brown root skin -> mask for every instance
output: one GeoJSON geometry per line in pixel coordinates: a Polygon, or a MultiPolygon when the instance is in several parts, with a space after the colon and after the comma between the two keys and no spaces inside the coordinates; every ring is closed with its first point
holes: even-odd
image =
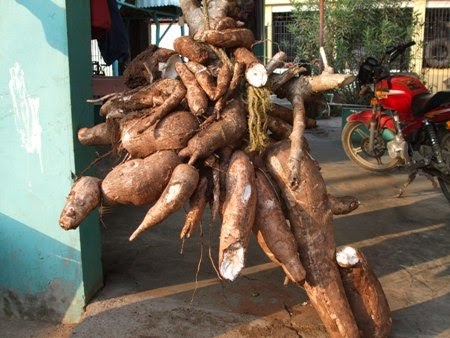
{"type": "Polygon", "coordinates": [[[215,101],[215,96],[216,86],[214,78],[208,68],[196,62],[190,61],[186,65],[191,72],[198,83],[199,86],[203,89],[206,94],[211,100],[215,101]]]}
{"type": "Polygon", "coordinates": [[[218,161],[219,166],[218,170],[219,178],[218,183],[219,187],[218,200],[219,210],[223,209],[223,205],[226,197],[226,186],[227,174],[228,170],[234,150],[231,146],[225,146],[218,151],[219,159],[219,163],[218,161]]]}
{"type": "Polygon", "coordinates": [[[151,109],[151,113],[155,122],[160,119],[176,107],[184,98],[186,93],[186,89],[182,83],[178,80],[172,79],[160,79],[152,84],[127,91],[112,97],[102,105],[99,112],[101,116],[108,116],[116,114],[126,114],[144,109],[151,109]]]}
{"type": "Polygon", "coordinates": [[[147,126],[143,126],[141,132],[163,118],[177,107],[185,97],[186,93],[186,88],[180,81],[172,79],[162,79],[155,85],[155,89],[159,90],[167,95],[163,103],[153,110],[147,126]]]}
{"type": "Polygon", "coordinates": [[[221,18],[228,17],[238,18],[240,13],[241,9],[236,1],[210,0],[208,2],[208,15],[213,21],[217,18],[221,18]]]}
{"type": "Polygon", "coordinates": [[[325,183],[320,173],[320,169],[306,151],[306,140],[303,146],[304,155],[300,167],[300,180],[298,184],[298,188],[294,190],[290,188],[290,175],[287,165],[290,155],[291,143],[286,140],[277,143],[267,150],[266,163],[268,169],[279,187],[288,210],[288,217],[297,243],[301,261],[306,271],[306,279],[304,287],[313,305],[331,337],[359,337],[359,331],[354,317],[346,296],[335,258],[335,245],[333,227],[333,216],[329,204],[325,183]]]}
{"type": "Polygon", "coordinates": [[[306,273],[300,261],[294,236],[287,225],[285,216],[280,203],[270,183],[262,171],[256,171],[256,178],[257,202],[256,208],[255,219],[253,227],[253,231],[256,235],[259,244],[268,257],[279,264],[283,269],[290,280],[295,283],[301,285],[305,279],[306,273]]]}
{"type": "Polygon", "coordinates": [[[289,137],[291,141],[290,156],[287,164],[290,171],[289,180],[289,185],[292,190],[298,189],[297,188],[300,183],[300,168],[304,153],[303,152],[303,144],[304,138],[303,138],[305,127],[305,119],[306,115],[304,103],[303,98],[299,95],[294,97],[292,101],[293,109],[293,126],[292,131],[289,137]]]}
{"type": "Polygon", "coordinates": [[[119,113],[124,114],[128,112],[151,107],[155,107],[154,100],[156,96],[160,96],[160,92],[157,92],[153,90],[151,85],[144,85],[146,86],[137,87],[133,89],[119,93],[109,98],[100,108],[99,112],[100,116],[106,116],[119,113]]]}
{"type": "Polygon", "coordinates": [[[204,17],[202,8],[200,6],[200,0],[180,0],[180,7],[183,13],[184,21],[188,24],[190,35],[194,35],[200,28],[204,26],[204,17]]]}
{"type": "MultiPolygon", "coordinates": [[[[268,113],[269,115],[282,120],[292,126],[293,122],[293,109],[282,105],[276,104],[272,104],[272,109],[268,113]]],[[[312,103],[308,101],[305,101],[305,114],[306,112],[305,121],[305,128],[308,129],[317,127],[317,121],[311,117],[310,111],[312,103]]]]}
{"type": "Polygon", "coordinates": [[[143,159],[136,159],[128,161],[118,165],[111,170],[102,181],[102,190],[104,202],[109,205],[120,204],[142,205],[152,203],[158,199],[168,182],[174,169],[181,161],[177,154],[171,150],[163,150],[155,153],[143,159]]]}
{"type": "Polygon", "coordinates": [[[208,107],[208,99],[207,95],[200,85],[196,79],[195,75],[191,72],[185,64],[181,63],[176,63],[175,68],[181,79],[186,88],[186,100],[188,104],[189,108],[194,115],[203,115],[208,107]]]}
{"type": "Polygon", "coordinates": [[[60,216],[59,221],[60,226],[65,230],[76,229],[80,224],[90,213],[93,210],[99,206],[101,201],[101,193],[100,188],[101,180],[95,177],[83,176],[76,181],[72,187],[60,216]]]}
{"type": "Polygon", "coordinates": [[[201,34],[196,34],[194,37],[195,40],[204,42],[216,47],[225,48],[246,47],[244,48],[250,49],[254,43],[255,39],[252,31],[246,28],[230,28],[219,31],[217,30],[206,30],[201,32],[201,34]]]}
{"type": "Polygon", "coordinates": [[[269,112],[269,116],[270,115],[274,117],[282,119],[285,122],[291,125],[292,125],[293,121],[293,112],[292,108],[281,105],[274,103],[273,105],[272,103],[272,108],[269,112]]]}
{"type": "Polygon", "coordinates": [[[230,83],[228,88],[224,95],[217,101],[214,107],[214,114],[218,120],[224,107],[227,102],[228,98],[232,97],[233,94],[236,89],[239,85],[240,81],[244,74],[245,66],[244,64],[236,62],[234,65],[234,68],[230,83]]]}
{"type": "Polygon", "coordinates": [[[309,77],[308,81],[312,91],[315,92],[322,92],[334,89],[343,87],[350,84],[355,81],[355,77],[351,75],[345,74],[338,74],[322,73],[321,75],[309,77]]]}
{"type": "Polygon", "coordinates": [[[281,74],[276,74],[274,73],[270,74],[269,80],[270,82],[270,86],[277,95],[282,98],[286,97],[284,90],[285,85],[290,81],[292,82],[296,82],[297,76],[300,75],[307,74],[308,70],[304,67],[296,65],[287,69],[286,71],[281,74]]]}
{"type": "Polygon", "coordinates": [[[222,277],[232,281],[237,277],[244,266],[245,256],[254,221],[257,200],[255,184],[255,175],[252,163],[248,157],[243,151],[237,150],[232,155],[226,178],[226,195],[222,211],[222,221],[219,248],[219,270],[222,277]]]}
{"type": "Polygon", "coordinates": [[[137,117],[133,119],[124,121],[121,125],[121,145],[128,153],[133,158],[143,158],[161,150],[176,150],[184,148],[187,144],[188,140],[195,134],[199,126],[198,120],[188,111],[175,111],[170,113],[157,124],[153,125],[141,133],[137,132],[141,129],[142,124],[146,125],[149,116],[141,117],[137,117]]]}
{"type": "Polygon", "coordinates": [[[287,60],[287,55],[286,53],[282,51],[278,51],[266,65],[266,67],[265,65],[268,74],[272,74],[274,70],[278,68],[283,67],[285,63],[287,60]]]}
{"type": "Polygon", "coordinates": [[[219,160],[216,156],[212,155],[205,161],[205,165],[209,166],[212,170],[212,175],[211,179],[212,187],[212,197],[209,202],[212,216],[212,220],[215,221],[219,215],[220,201],[221,192],[220,187],[220,173],[221,173],[219,165],[219,160]]]}
{"type": "Polygon", "coordinates": [[[336,256],[345,291],[359,328],[361,332],[361,337],[387,338],[390,333],[392,325],[392,320],[389,305],[381,285],[375,274],[370,268],[367,261],[362,252],[351,247],[342,247],[337,250],[336,256]]]}
{"type": "MultiPolygon", "coordinates": [[[[271,136],[276,140],[280,140],[289,138],[292,133],[292,125],[287,122],[283,119],[275,116],[271,116],[270,112],[267,120],[268,124],[268,128],[271,132],[271,136]]],[[[305,122],[305,129],[316,128],[317,126],[317,121],[306,117],[305,122]]],[[[292,114],[292,109],[291,112],[292,114]]]]}
{"type": "MultiPolygon", "coordinates": [[[[224,20],[228,21],[227,28],[231,28],[235,25],[230,23],[230,18],[239,19],[240,9],[236,1],[208,0],[207,15],[205,16],[204,8],[200,7],[200,1],[196,0],[180,0],[180,6],[182,10],[185,21],[188,25],[190,35],[194,36],[199,31],[205,27],[205,17],[207,16],[209,23],[207,26],[212,29],[221,29],[220,25],[214,22],[224,20]]],[[[239,24],[235,21],[237,27],[239,24]]]]}
{"type": "Polygon", "coordinates": [[[289,185],[292,190],[294,190],[298,187],[300,179],[300,168],[303,157],[303,138],[305,127],[306,112],[305,107],[305,98],[311,94],[311,88],[308,83],[303,77],[298,77],[300,78],[293,79],[286,83],[283,87],[278,89],[276,93],[279,97],[286,97],[291,102],[293,109],[293,127],[292,132],[289,137],[291,141],[291,148],[289,160],[287,164],[290,172],[290,181],[289,185]]]}
{"type": "Polygon", "coordinates": [[[347,214],[351,212],[359,207],[360,203],[358,199],[352,196],[340,196],[338,197],[328,193],[328,197],[330,205],[331,210],[334,215],[342,215],[347,214]]]}
{"type": "Polygon", "coordinates": [[[226,16],[224,17],[218,17],[213,20],[210,21],[210,28],[214,30],[223,30],[231,28],[235,28],[239,26],[235,19],[234,19],[230,17],[226,16]]]}
{"type": "Polygon", "coordinates": [[[111,131],[110,131],[106,122],[104,122],[89,128],[80,128],[77,134],[79,142],[83,145],[93,146],[94,145],[107,145],[113,143],[113,137],[111,131]]]}
{"type": "Polygon", "coordinates": [[[226,94],[227,91],[231,84],[232,77],[232,73],[230,69],[226,63],[222,63],[218,71],[217,82],[217,84],[213,101],[217,100],[226,94]]]}
{"type": "Polygon", "coordinates": [[[210,51],[206,45],[200,42],[196,41],[190,36],[183,36],[175,39],[173,45],[175,51],[189,60],[202,64],[205,64],[210,61],[210,51]]]}
{"type": "Polygon", "coordinates": [[[189,141],[187,146],[179,152],[179,157],[190,157],[189,164],[194,164],[198,159],[205,158],[213,154],[216,150],[225,146],[234,144],[240,140],[244,134],[247,128],[247,123],[245,113],[245,109],[241,101],[232,99],[224,109],[221,119],[213,122],[193,136],[189,141]]]}
{"type": "Polygon", "coordinates": [[[198,185],[196,189],[192,195],[189,201],[189,211],[187,212],[185,222],[180,234],[180,239],[190,238],[193,233],[198,226],[200,222],[208,201],[207,198],[208,178],[206,176],[202,176],[198,185]]]}
{"type": "Polygon", "coordinates": [[[129,241],[133,241],[139,234],[160,223],[170,215],[180,209],[183,205],[191,196],[195,190],[198,184],[199,178],[198,170],[194,167],[185,163],[181,163],[174,169],[167,185],[159,198],[146,214],[143,220],[136,230],[132,234],[129,239],[129,241]]]}

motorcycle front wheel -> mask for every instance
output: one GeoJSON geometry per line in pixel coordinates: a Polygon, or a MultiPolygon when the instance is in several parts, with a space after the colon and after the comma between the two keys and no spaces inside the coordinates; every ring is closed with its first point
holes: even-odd
{"type": "Polygon", "coordinates": [[[369,130],[362,122],[348,122],[343,128],[341,136],[342,145],[345,152],[349,159],[364,169],[376,172],[384,172],[389,171],[399,166],[402,160],[391,158],[388,153],[385,140],[379,134],[375,137],[373,150],[369,150],[369,130]]]}

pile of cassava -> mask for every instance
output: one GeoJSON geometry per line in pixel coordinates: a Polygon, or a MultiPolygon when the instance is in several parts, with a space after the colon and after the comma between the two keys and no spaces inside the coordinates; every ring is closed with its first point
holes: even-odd
{"type": "Polygon", "coordinates": [[[335,197],[328,193],[318,165],[310,155],[307,142],[303,135],[307,122],[307,107],[317,93],[347,85],[354,79],[346,75],[334,74],[323,54],[324,72],[312,77],[304,67],[295,64],[283,72],[273,70],[285,67],[286,55],[280,51],[264,65],[251,51],[255,41],[254,34],[235,18],[237,2],[211,1],[202,7],[194,0],[181,0],[181,5],[190,35],[176,38],[172,50],[151,46],[132,61],[123,75],[129,90],[103,97],[100,113],[105,119],[104,123],[78,130],[78,140],[83,145],[109,145],[118,154],[125,156],[103,179],[83,175],[75,181],[60,218],[62,229],[75,229],[92,210],[102,205],[132,204],[150,206],[149,210],[129,239],[133,240],[184,206],[189,205],[180,235],[182,239],[189,238],[196,229],[205,210],[209,208],[213,218],[221,221],[218,268],[220,278],[233,281],[244,266],[249,240],[252,232],[268,257],[282,268],[288,280],[303,287],[331,337],[387,337],[391,327],[390,311],[380,284],[361,253],[349,247],[336,252],[333,229],[333,215],[353,211],[360,203],[353,197],[335,197]],[[273,96],[289,99],[292,109],[270,103],[273,96]]]}

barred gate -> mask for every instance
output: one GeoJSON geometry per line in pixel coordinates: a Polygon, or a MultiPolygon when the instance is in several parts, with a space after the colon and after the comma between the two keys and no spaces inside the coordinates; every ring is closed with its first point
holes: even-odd
{"type": "Polygon", "coordinates": [[[433,91],[450,89],[450,8],[427,8],[425,18],[424,42],[424,46],[422,68],[422,74],[428,87],[433,91]]]}
{"type": "Polygon", "coordinates": [[[288,31],[288,25],[293,22],[293,15],[287,11],[282,13],[273,13],[272,18],[272,30],[273,34],[272,39],[272,49],[274,54],[279,50],[281,50],[287,54],[288,58],[288,62],[293,62],[296,55],[294,42],[294,38],[293,34],[288,31]]]}
{"type": "MultiPolygon", "coordinates": [[[[450,90],[450,8],[427,8],[424,31],[423,52],[423,56],[422,60],[418,60],[418,64],[421,64],[421,74],[428,88],[434,92],[441,90],[450,90]]],[[[296,57],[293,34],[289,32],[288,25],[293,22],[293,15],[289,12],[284,12],[280,13],[272,13],[272,49],[274,53],[281,48],[288,56],[288,61],[294,61],[296,57]]]]}

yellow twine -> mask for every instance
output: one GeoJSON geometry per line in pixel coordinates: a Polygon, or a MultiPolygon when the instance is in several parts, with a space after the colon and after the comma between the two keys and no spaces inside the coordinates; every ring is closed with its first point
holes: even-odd
{"type": "Polygon", "coordinates": [[[247,90],[248,112],[249,114],[248,119],[249,141],[248,151],[261,151],[268,145],[267,128],[267,118],[268,112],[271,108],[270,91],[267,87],[259,87],[259,88],[249,85],[247,90]]]}

